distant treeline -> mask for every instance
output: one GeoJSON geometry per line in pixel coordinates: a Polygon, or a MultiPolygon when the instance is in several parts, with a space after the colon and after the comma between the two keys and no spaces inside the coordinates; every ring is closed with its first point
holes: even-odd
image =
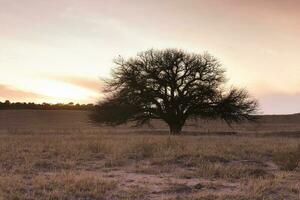
{"type": "Polygon", "coordinates": [[[11,102],[8,100],[4,101],[6,102],[1,102],[0,100],[0,110],[6,110],[23,109],[42,110],[91,110],[95,108],[95,105],[93,104],[75,104],[71,102],[67,104],[59,103],[55,104],[51,104],[47,103],[38,104],[31,102],[28,103],[24,102],[11,102]]]}

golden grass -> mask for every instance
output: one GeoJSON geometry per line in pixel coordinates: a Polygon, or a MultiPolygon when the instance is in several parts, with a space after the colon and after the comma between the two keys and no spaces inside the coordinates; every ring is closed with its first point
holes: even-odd
{"type": "Polygon", "coordinates": [[[120,135],[71,133],[69,134],[56,134],[42,135],[36,134],[0,135],[0,199],[118,199],[143,199],[160,198],[171,199],[175,196],[185,199],[299,199],[299,155],[300,138],[270,137],[263,138],[240,136],[175,136],[145,135],[120,135]],[[204,186],[197,189],[193,186],[186,184],[190,181],[197,181],[204,186]],[[227,189],[228,184],[234,184],[232,191],[227,189]],[[215,181],[219,181],[215,189],[212,189],[215,181]],[[172,189],[168,189],[168,185],[178,185],[172,189]],[[144,180],[139,176],[145,176],[144,180]],[[134,177],[129,179],[129,175],[134,177]],[[157,187],[157,183],[162,185],[157,187]]]}
{"type": "Polygon", "coordinates": [[[105,181],[100,178],[84,174],[80,174],[69,172],[62,172],[52,175],[43,176],[39,175],[25,178],[25,179],[19,175],[2,176],[0,179],[0,187],[1,195],[2,199],[78,199],[82,198],[99,199],[105,199],[105,197],[109,191],[113,191],[116,187],[116,183],[112,181],[105,181]]]}

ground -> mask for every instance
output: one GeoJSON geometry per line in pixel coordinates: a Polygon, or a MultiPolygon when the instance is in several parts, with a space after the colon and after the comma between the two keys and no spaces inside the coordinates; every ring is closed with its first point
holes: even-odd
{"type": "MultiPolygon", "coordinates": [[[[146,133],[133,131],[122,131],[112,128],[101,132],[101,128],[85,131],[85,129],[58,131],[45,131],[40,125],[31,124],[36,129],[31,131],[22,129],[15,130],[8,129],[0,133],[0,200],[21,199],[70,199],[129,200],[133,199],[140,200],[160,199],[171,200],[216,200],[269,200],[273,199],[300,200],[300,136],[295,132],[288,134],[279,132],[275,134],[247,133],[224,134],[211,132],[206,134],[199,134],[187,132],[181,136],[171,136],[149,129],[146,133]]],[[[2,131],[5,125],[2,120],[2,131]]],[[[15,127],[20,127],[16,122],[15,127]]]]}
{"type": "Polygon", "coordinates": [[[1,135],[0,141],[0,199],[156,199],[300,199],[300,175],[299,170],[300,138],[273,137],[221,136],[169,136],[125,134],[121,135],[75,133],[77,134],[65,133],[42,135],[41,134],[1,135]]]}

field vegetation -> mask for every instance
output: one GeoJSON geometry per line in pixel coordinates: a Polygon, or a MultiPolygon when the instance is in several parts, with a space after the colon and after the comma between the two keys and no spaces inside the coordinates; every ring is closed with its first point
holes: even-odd
{"type": "Polygon", "coordinates": [[[114,134],[112,129],[111,133],[92,132],[88,133],[61,132],[44,134],[27,132],[5,133],[0,134],[0,199],[104,199],[165,199],[169,200],[182,199],[196,200],[201,199],[233,199],[248,200],[289,199],[300,199],[300,171],[299,167],[300,155],[300,137],[270,136],[259,137],[261,136],[229,135],[219,136],[215,135],[197,136],[192,135],[178,136],[128,133],[114,134]]]}

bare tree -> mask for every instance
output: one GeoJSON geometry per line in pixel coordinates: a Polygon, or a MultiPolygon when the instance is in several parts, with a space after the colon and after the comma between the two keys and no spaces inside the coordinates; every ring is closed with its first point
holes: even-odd
{"type": "Polygon", "coordinates": [[[188,118],[219,118],[224,120],[229,123],[255,119],[253,115],[256,111],[257,107],[257,101],[251,98],[246,91],[233,88],[226,90],[225,87],[226,80],[224,76],[224,70],[218,60],[208,54],[193,54],[187,53],[181,50],[171,49],[165,50],[151,50],[140,53],[135,57],[127,60],[120,58],[115,61],[116,66],[113,71],[111,79],[106,81],[107,84],[104,92],[107,96],[104,100],[100,101],[96,109],[91,116],[93,120],[100,123],[112,125],[117,125],[131,121],[135,121],[139,125],[143,124],[152,119],[160,119],[167,123],[170,129],[170,134],[180,134],[183,126],[188,118]]]}

